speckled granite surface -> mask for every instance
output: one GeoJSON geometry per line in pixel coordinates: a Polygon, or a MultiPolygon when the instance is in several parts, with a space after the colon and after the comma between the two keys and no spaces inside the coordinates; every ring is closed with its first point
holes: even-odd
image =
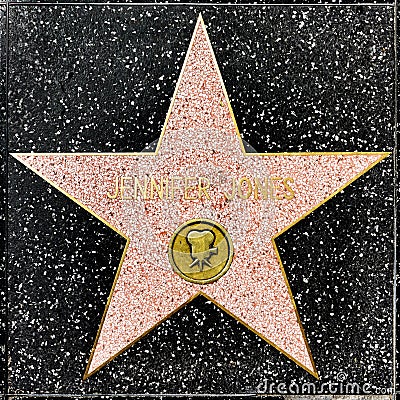
{"type": "MultiPolygon", "coordinates": [[[[393,218],[393,161],[391,156],[276,240],[321,379],[319,382],[207,300],[198,298],[84,383],[82,377],[124,244],[123,239],[13,159],[9,159],[8,368],[7,394],[71,394],[77,397],[88,394],[187,393],[278,393],[277,383],[298,385],[304,394],[305,383],[315,383],[316,389],[329,394],[327,383],[369,385],[367,390],[378,394],[393,387],[393,218]]],[[[259,151],[393,151],[394,141],[394,83],[393,6],[264,6],[220,7],[180,6],[55,6],[13,5],[9,5],[8,72],[8,152],[104,152],[139,151],[159,136],[198,14],[202,12],[239,127],[246,141],[259,151]]]]}
{"type": "MultiPolygon", "coordinates": [[[[0,191],[1,195],[0,212],[0,277],[0,366],[2,372],[6,370],[5,344],[7,339],[6,326],[6,280],[5,268],[6,260],[6,244],[7,246],[5,217],[6,205],[6,181],[7,167],[6,128],[6,63],[6,8],[3,4],[0,8],[0,128],[0,158],[1,162],[0,167],[0,191]]],[[[0,387],[1,393],[4,393],[5,387],[5,374],[1,374],[0,383],[0,387]]]]}

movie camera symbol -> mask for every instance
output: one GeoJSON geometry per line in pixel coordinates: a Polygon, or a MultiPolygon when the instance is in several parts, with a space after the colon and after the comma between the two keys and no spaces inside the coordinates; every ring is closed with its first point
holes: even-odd
{"type": "Polygon", "coordinates": [[[189,243],[191,250],[191,255],[193,262],[189,265],[190,269],[197,265],[201,273],[203,271],[205,265],[211,268],[213,267],[209,260],[212,256],[218,254],[218,248],[212,247],[215,240],[215,235],[212,231],[208,230],[193,230],[187,234],[187,242],[189,243]]]}

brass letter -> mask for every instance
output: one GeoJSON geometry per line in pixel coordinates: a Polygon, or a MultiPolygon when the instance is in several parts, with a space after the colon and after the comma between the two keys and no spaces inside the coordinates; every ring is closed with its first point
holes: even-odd
{"type": "Polygon", "coordinates": [[[236,184],[234,176],[232,179],[232,193],[230,195],[226,192],[224,192],[224,194],[227,200],[231,201],[235,196],[236,194],[236,189],[237,185],[236,184]]]}
{"type": "Polygon", "coordinates": [[[175,181],[180,180],[182,180],[182,177],[177,176],[173,176],[171,179],[171,199],[174,199],[175,195],[175,189],[179,189],[179,186],[175,186],[175,181]]]}
{"type": "Polygon", "coordinates": [[[269,179],[266,176],[264,179],[264,186],[260,181],[260,179],[256,177],[255,179],[254,198],[257,199],[258,199],[258,192],[260,189],[262,196],[263,200],[268,199],[270,191],[268,190],[270,185],[269,179]]]}
{"type": "MultiPolygon", "coordinates": [[[[277,193],[277,189],[275,185],[273,185],[274,189],[274,199],[281,200],[285,199],[284,198],[276,194],[277,193]]],[[[272,177],[271,180],[271,181],[275,182],[273,181],[279,181],[283,179],[282,177],[272,177]]]]}
{"type": "Polygon", "coordinates": [[[125,195],[125,189],[130,188],[131,188],[131,186],[127,186],[125,185],[125,181],[131,181],[132,179],[132,177],[127,177],[121,176],[121,184],[120,188],[121,198],[123,200],[131,200],[132,198],[130,195],[126,196],[125,195]]]}
{"type": "Polygon", "coordinates": [[[287,193],[284,195],[287,200],[290,200],[294,198],[295,196],[294,190],[293,190],[287,182],[294,183],[294,179],[290,177],[283,179],[283,184],[286,189],[289,193],[288,195],[287,193]]]}
{"type": "Polygon", "coordinates": [[[107,197],[110,199],[116,199],[118,195],[118,186],[119,180],[117,175],[115,178],[115,192],[112,196],[108,191],[107,193],[107,197]]]}
{"type": "Polygon", "coordinates": [[[136,176],[135,175],[134,186],[134,197],[136,201],[138,197],[138,188],[143,198],[143,199],[147,199],[147,193],[148,179],[149,178],[145,177],[143,186],[141,185],[138,177],[136,176]]]}
{"type": "Polygon", "coordinates": [[[154,188],[157,193],[160,199],[163,199],[164,190],[163,181],[163,177],[160,178],[160,184],[161,185],[157,186],[157,183],[153,176],[152,175],[150,182],[150,198],[153,199],[154,199],[154,188]]]}
{"type": "Polygon", "coordinates": [[[196,197],[191,197],[189,196],[189,192],[190,190],[194,190],[197,188],[194,186],[189,186],[190,180],[198,180],[194,177],[186,177],[185,175],[184,182],[185,180],[184,195],[184,199],[187,200],[195,200],[198,198],[196,197]]]}
{"type": "Polygon", "coordinates": [[[198,195],[199,200],[202,196],[202,194],[203,192],[206,197],[206,198],[210,200],[210,197],[208,192],[207,191],[210,187],[210,182],[208,178],[204,177],[199,177],[198,188],[199,197],[198,195]],[[203,180],[206,184],[204,185],[202,184],[203,180]]]}
{"type": "Polygon", "coordinates": [[[246,177],[243,177],[239,179],[237,190],[238,188],[238,193],[239,197],[243,199],[247,199],[251,196],[252,192],[252,185],[250,179],[246,177]],[[242,189],[242,185],[245,181],[247,185],[247,192],[248,193],[244,194],[242,189]]]}

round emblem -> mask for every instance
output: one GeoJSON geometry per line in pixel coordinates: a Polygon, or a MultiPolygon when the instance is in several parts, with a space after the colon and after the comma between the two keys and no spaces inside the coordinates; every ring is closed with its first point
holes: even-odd
{"type": "Polygon", "coordinates": [[[177,228],[172,237],[169,244],[169,260],[176,273],[189,282],[200,284],[204,284],[216,281],[227,272],[231,264],[233,256],[233,243],[227,231],[218,223],[214,221],[206,219],[195,219],[186,222],[177,228]]]}

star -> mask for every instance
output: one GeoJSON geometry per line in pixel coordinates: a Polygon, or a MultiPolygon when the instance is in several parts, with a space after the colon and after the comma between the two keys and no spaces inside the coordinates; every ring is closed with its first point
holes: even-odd
{"type": "MultiPolygon", "coordinates": [[[[88,378],[197,296],[204,296],[243,324],[316,378],[318,374],[275,243],[276,238],[386,157],[389,153],[365,153],[359,152],[337,153],[247,153],[243,144],[203,20],[199,16],[160,139],[154,152],[126,153],[18,153],[13,156],[52,185],[125,238],[126,244],[84,376],[88,378]],[[230,235],[234,249],[232,264],[223,276],[211,283],[201,284],[187,281],[174,271],[168,259],[168,247],[175,230],[182,224],[197,217],[218,222],[230,235]],[[276,183],[273,196],[262,197],[255,180],[259,176],[276,183]],[[167,183],[169,194],[159,193],[155,185],[149,195],[151,181],[167,183]]],[[[210,254],[201,264],[206,270],[211,261],[210,254]]]]}

